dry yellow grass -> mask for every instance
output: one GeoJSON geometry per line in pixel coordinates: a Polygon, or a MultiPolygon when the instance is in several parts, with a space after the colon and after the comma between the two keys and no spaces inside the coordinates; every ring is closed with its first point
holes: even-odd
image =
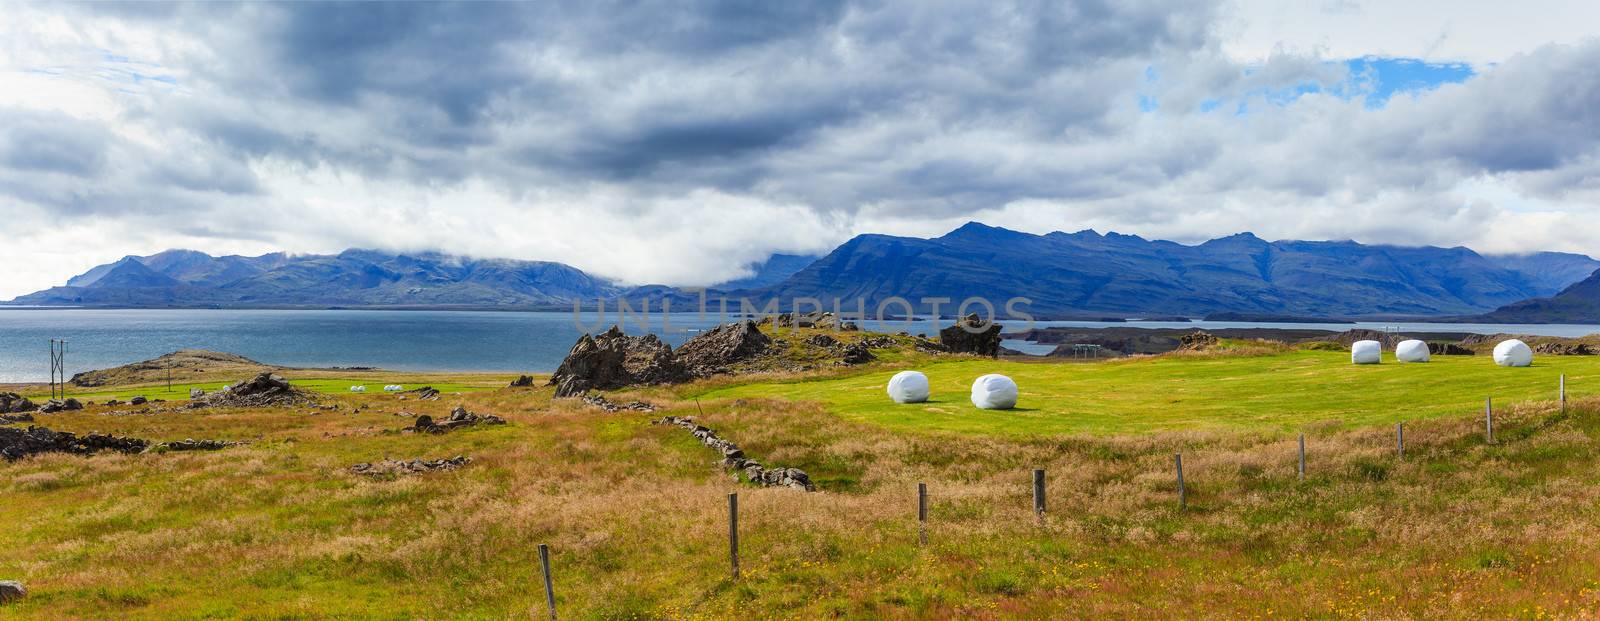
{"type": "Polygon", "coordinates": [[[904,433],[842,420],[817,405],[771,400],[677,401],[666,388],[612,396],[651,400],[667,408],[659,413],[607,413],[539,390],[507,389],[424,403],[375,394],[337,396],[341,412],[263,409],[110,415],[105,408],[43,416],[38,424],[71,431],[96,430],[163,440],[199,437],[251,440],[250,446],[212,453],[35,457],[0,467],[0,578],[25,580],[33,595],[0,614],[26,618],[525,618],[544,614],[534,547],[551,544],[563,618],[850,618],[1317,617],[1340,618],[1580,617],[1600,606],[1600,555],[1590,535],[1600,526],[1600,400],[1581,401],[1564,417],[1549,403],[1515,404],[1500,413],[1498,445],[1485,445],[1476,412],[1408,424],[1406,458],[1395,458],[1393,427],[1311,429],[1309,480],[1295,480],[1295,439],[1283,433],[1230,431],[1024,438],[904,433]],[[695,415],[765,463],[804,467],[825,490],[814,494],[743,486],[712,464],[712,455],[678,428],[648,424],[662,414],[695,415]],[[507,417],[512,424],[433,436],[386,434],[410,422],[395,411],[440,415],[457,403],[507,417]],[[461,470],[387,481],[363,479],[344,470],[356,461],[458,455],[476,460],[461,470]],[[744,577],[727,579],[725,493],[740,492],[744,577]],[[932,498],[929,546],[917,544],[915,488],[928,482],[932,498]],[[1041,522],[1031,512],[1030,470],[1047,469],[1049,511],[1041,522]],[[1176,508],[1171,456],[1183,452],[1190,507],[1176,508]]]}

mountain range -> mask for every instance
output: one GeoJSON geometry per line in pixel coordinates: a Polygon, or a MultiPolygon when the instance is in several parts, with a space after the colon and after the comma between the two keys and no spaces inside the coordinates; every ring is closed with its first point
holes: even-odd
{"type": "MultiPolygon", "coordinates": [[[[752,274],[711,288],[753,300],[811,298],[852,309],[860,298],[870,310],[893,295],[916,303],[925,298],[950,298],[940,310],[951,313],[962,299],[980,295],[1000,306],[1011,297],[1028,297],[1027,311],[1039,317],[1096,314],[1123,316],[1177,315],[1195,317],[1224,312],[1326,317],[1477,316],[1515,322],[1557,308],[1565,315],[1600,322],[1600,314],[1576,300],[1600,300],[1600,282],[1588,285],[1600,262],[1583,255],[1547,252],[1510,256],[1481,255],[1467,248],[1370,246],[1349,241],[1265,241],[1247,232],[1194,245],[1095,231],[1036,235],[971,222],[945,235],[929,239],[868,234],[855,237],[824,256],[776,255],[746,268],[752,274]]],[[[11,304],[110,307],[264,307],[569,308],[572,301],[673,298],[676,309],[699,297],[667,286],[628,287],[560,263],[468,258],[435,252],[408,254],[356,249],[333,255],[213,256],[185,249],[125,258],[92,269],[60,286],[16,298],[11,304]]]]}

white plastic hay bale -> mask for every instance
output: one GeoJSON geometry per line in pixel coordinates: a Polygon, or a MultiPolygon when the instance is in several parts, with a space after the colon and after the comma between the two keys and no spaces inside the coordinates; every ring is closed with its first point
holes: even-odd
{"type": "Polygon", "coordinates": [[[364,385],[354,385],[349,388],[350,392],[365,392],[366,388],[364,385]]]}
{"type": "Polygon", "coordinates": [[[1500,366],[1511,367],[1526,367],[1531,366],[1533,358],[1533,352],[1527,344],[1518,339],[1509,339],[1496,345],[1493,351],[1493,358],[1495,363],[1500,366]]]}
{"type": "Polygon", "coordinates": [[[971,400],[975,406],[981,409],[1009,409],[1015,407],[1018,400],[1019,390],[1017,385],[1011,378],[997,374],[987,374],[976,379],[972,386],[971,393],[971,400]]]}
{"type": "Polygon", "coordinates": [[[1430,351],[1427,343],[1421,340],[1411,339],[1399,343],[1395,349],[1395,358],[1401,362],[1430,362],[1430,351]]]}
{"type": "Polygon", "coordinates": [[[399,392],[403,390],[403,386],[399,385],[387,385],[383,387],[383,391],[390,392],[399,392]]]}
{"type": "Polygon", "coordinates": [[[889,381],[887,387],[887,394],[897,403],[918,403],[925,402],[929,397],[931,393],[929,381],[923,373],[916,371],[902,371],[894,375],[889,381]]]}
{"type": "Polygon", "coordinates": [[[1381,343],[1375,340],[1362,340],[1353,343],[1351,349],[1351,359],[1353,364],[1379,364],[1381,361],[1381,354],[1382,348],[1381,343]]]}

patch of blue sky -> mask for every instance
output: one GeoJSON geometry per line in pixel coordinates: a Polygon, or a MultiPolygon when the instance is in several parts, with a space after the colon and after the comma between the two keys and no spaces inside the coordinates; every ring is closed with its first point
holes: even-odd
{"type": "MultiPolygon", "coordinates": [[[[1343,65],[1347,75],[1342,82],[1330,83],[1308,80],[1285,87],[1252,89],[1229,97],[1219,97],[1202,100],[1197,107],[1199,112],[1206,113],[1223,108],[1224,104],[1236,102],[1231,108],[1236,115],[1248,114],[1252,104],[1266,104],[1280,107],[1286,106],[1311,93],[1324,93],[1345,99],[1363,98],[1366,108],[1383,108],[1394,95],[1415,96],[1435,89],[1443,85],[1464,82],[1477,74],[1470,64],[1457,62],[1433,63],[1417,59],[1368,56],[1333,63],[1343,65]]],[[[1159,109],[1159,99],[1148,93],[1139,93],[1138,108],[1147,113],[1159,109]]],[[[1154,68],[1147,68],[1144,78],[1147,86],[1154,86],[1160,77],[1154,68]]],[[[1256,68],[1246,68],[1244,74],[1252,75],[1256,68]]]]}

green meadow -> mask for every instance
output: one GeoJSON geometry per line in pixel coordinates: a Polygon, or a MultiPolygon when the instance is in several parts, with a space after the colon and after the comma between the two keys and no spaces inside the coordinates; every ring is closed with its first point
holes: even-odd
{"type": "Polygon", "coordinates": [[[1292,431],[1312,425],[1348,427],[1480,412],[1488,396],[1503,402],[1556,399],[1560,375],[1568,377],[1569,395],[1600,393],[1600,356],[1542,356],[1529,368],[1501,368],[1487,356],[1438,356],[1430,363],[1351,365],[1348,352],[1296,350],[1272,354],[1229,356],[1158,356],[1085,364],[1020,362],[971,359],[926,362],[842,377],[786,379],[722,387],[692,395],[702,400],[768,398],[821,403],[839,417],[900,431],[1022,435],[1147,433],[1155,431],[1253,429],[1292,431]],[[987,372],[1012,376],[1022,391],[1016,410],[982,411],[970,404],[969,393],[971,381],[987,372]],[[889,401],[884,389],[892,374],[909,368],[926,373],[934,392],[928,403],[902,405],[889,401]]]}

